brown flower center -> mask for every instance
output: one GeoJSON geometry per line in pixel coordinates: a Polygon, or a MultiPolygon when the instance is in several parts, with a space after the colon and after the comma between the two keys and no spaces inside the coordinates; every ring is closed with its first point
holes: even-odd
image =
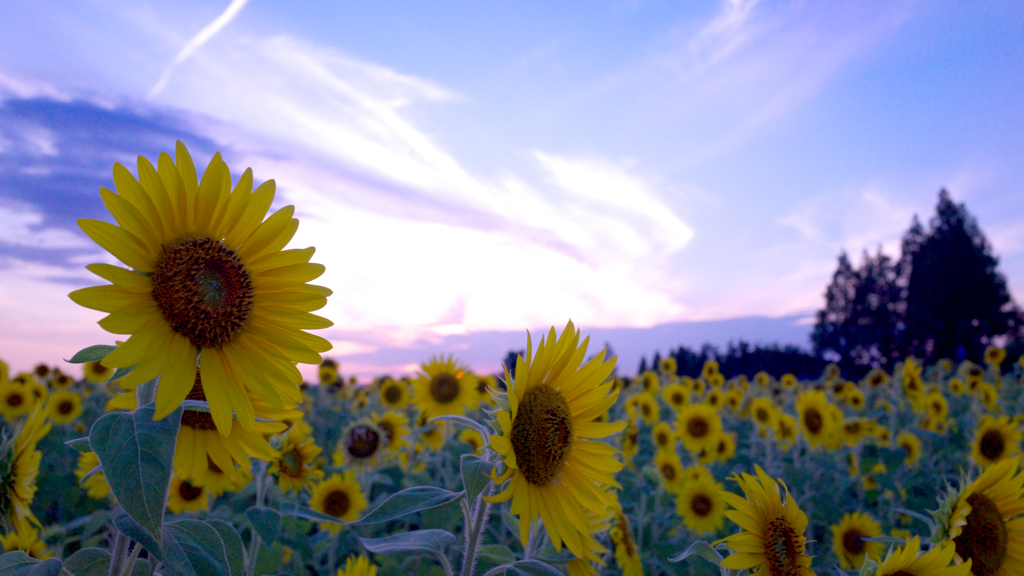
{"type": "Polygon", "coordinates": [[[687,424],[687,431],[690,436],[696,438],[703,438],[709,433],[710,427],[707,421],[702,417],[694,417],[689,420],[687,424]]]}
{"type": "Polygon", "coordinates": [[[859,555],[863,553],[865,549],[865,543],[862,538],[862,534],[858,531],[854,529],[850,529],[843,534],[842,541],[844,550],[851,555],[859,555]]]}
{"type": "Polygon", "coordinates": [[[1006,446],[1002,433],[996,430],[990,430],[984,433],[979,443],[979,452],[987,459],[991,461],[995,461],[1000,459],[1004,455],[1006,446]]]}
{"type": "Polygon", "coordinates": [[[691,510],[699,516],[706,516],[713,510],[713,502],[706,494],[698,494],[691,499],[691,510]]]}
{"type": "Polygon", "coordinates": [[[16,392],[8,395],[6,399],[7,404],[12,407],[20,407],[24,403],[24,399],[23,395],[18,392],[16,392]]]}
{"type": "Polygon", "coordinates": [[[780,516],[768,523],[764,535],[765,553],[769,568],[770,576],[795,576],[799,574],[798,552],[795,532],[785,517],[780,516]]]}
{"type": "Polygon", "coordinates": [[[666,481],[671,482],[676,479],[676,472],[675,467],[667,463],[662,465],[660,470],[663,477],[666,481]]]}
{"type": "Polygon", "coordinates": [[[571,448],[573,436],[573,428],[569,406],[561,393],[543,384],[526,392],[519,404],[518,411],[511,430],[511,443],[520,471],[529,482],[537,486],[544,486],[558,474],[564,465],[571,448]]]}
{"type": "Polygon", "coordinates": [[[445,404],[453,402],[459,396],[459,383],[455,375],[447,373],[442,373],[432,377],[430,384],[430,393],[434,400],[440,403],[445,404]]]}
{"type": "Polygon", "coordinates": [[[152,276],[153,296],[164,317],[174,331],[188,338],[193,345],[202,348],[217,348],[229,342],[251,316],[254,291],[250,275],[235,252],[209,237],[185,237],[164,245],[152,276]]]}
{"type": "Polygon", "coordinates": [[[814,408],[808,408],[804,414],[803,421],[809,432],[816,434],[822,430],[824,421],[820,412],[814,408]]]}
{"type": "Polygon", "coordinates": [[[990,498],[982,494],[975,493],[967,498],[967,502],[972,508],[966,519],[966,525],[960,535],[954,539],[957,554],[966,561],[969,557],[972,561],[972,573],[976,576],[992,576],[998,572],[1007,553],[1008,542],[1006,526],[998,508],[990,498]]]}
{"type": "MultiPolygon", "coordinates": [[[[191,410],[184,410],[182,414],[181,425],[200,430],[216,430],[216,426],[210,413],[191,410]]],[[[196,379],[192,388],[186,396],[186,400],[192,400],[207,401],[203,388],[199,372],[197,370],[196,379]]]]}
{"type": "Polygon", "coordinates": [[[760,422],[767,422],[769,419],[769,414],[767,410],[763,408],[758,408],[756,412],[756,419],[760,422]]]}
{"type": "Polygon", "coordinates": [[[340,518],[347,512],[351,505],[351,501],[347,493],[342,490],[335,490],[327,494],[323,502],[324,512],[329,515],[340,518]]]}
{"type": "Polygon", "coordinates": [[[303,461],[301,453],[297,448],[293,448],[292,450],[282,453],[280,464],[281,470],[289,476],[298,478],[302,476],[303,461]]]}
{"type": "Polygon", "coordinates": [[[676,392],[672,394],[672,403],[676,405],[680,405],[683,404],[684,399],[682,394],[678,392],[676,392]]]}
{"type": "Polygon", "coordinates": [[[98,376],[103,376],[110,372],[110,369],[104,365],[99,361],[90,364],[90,369],[93,375],[98,376]]]}
{"type": "Polygon", "coordinates": [[[59,402],[56,407],[58,414],[64,416],[68,415],[72,413],[74,409],[74,403],[68,400],[64,400],[59,402]]]}
{"type": "Polygon", "coordinates": [[[669,439],[668,435],[664,432],[659,432],[655,437],[656,444],[659,446],[665,446],[669,443],[669,439]]]}
{"type": "Polygon", "coordinates": [[[366,425],[357,425],[351,429],[348,435],[346,445],[347,451],[353,458],[360,459],[365,459],[374,455],[379,447],[381,438],[377,431],[366,425]]]}
{"type": "Polygon", "coordinates": [[[178,493],[181,498],[187,502],[190,502],[196,500],[202,496],[204,492],[202,487],[195,486],[187,481],[181,481],[178,489],[178,493]]]}
{"type": "Polygon", "coordinates": [[[384,392],[384,398],[387,404],[396,404],[401,401],[402,396],[402,392],[398,385],[391,384],[385,387],[384,392]]]}

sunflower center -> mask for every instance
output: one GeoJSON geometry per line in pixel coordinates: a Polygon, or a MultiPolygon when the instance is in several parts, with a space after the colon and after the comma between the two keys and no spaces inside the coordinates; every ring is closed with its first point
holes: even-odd
{"type": "Polygon", "coordinates": [[[60,402],[57,406],[57,410],[58,414],[63,415],[67,415],[73,412],[74,404],[70,401],[65,400],[60,402]]]}
{"type": "Polygon", "coordinates": [[[179,485],[178,492],[180,497],[185,501],[189,502],[199,499],[203,494],[203,488],[192,485],[189,481],[182,481],[179,485]]]}
{"type": "Polygon", "coordinates": [[[386,388],[384,392],[384,398],[386,402],[390,404],[394,404],[398,403],[401,399],[402,395],[401,390],[397,386],[391,385],[386,388]]]}
{"type": "Polygon", "coordinates": [[[683,403],[683,397],[681,393],[676,392],[672,396],[672,400],[674,404],[679,405],[683,403]]]}
{"type": "Polygon", "coordinates": [[[764,534],[765,552],[771,576],[797,576],[799,572],[798,555],[795,532],[785,517],[779,517],[769,522],[764,534]]]}
{"type": "Polygon", "coordinates": [[[326,495],[323,504],[324,512],[335,517],[341,517],[350,509],[351,501],[347,493],[342,490],[335,490],[326,495]]]}
{"type": "Polygon", "coordinates": [[[655,437],[656,443],[660,446],[664,446],[668,444],[669,438],[667,434],[663,432],[659,432],[655,437]]]}
{"type": "Polygon", "coordinates": [[[696,438],[701,438],[707,435],[710,427],[707,421],[702,418],[698,417],[696,418],[691,418],[687,424],[687,431],[690,436],[696,438]]]}
{"type": "Polygon", "coordinates": [[[520,470],[530,483],[537,486],[544,486],[559,473],[565,463],[571,448],[573,436],[573,428],[569,406],[561,393],[546,385],[540,385],[526,392],[519,404],[518,411],[511,430],[511,443],[520,470]]]}
{"type": "Polygon", "coordinates": [[[693,512],[699,516],[706,516],[713,510],[713,503],[707,495],[703,494],[699,494],[691,499],[691,508],[693,512]]]}
{"type": "Polygon", "coordinates": [[[845,551],[852,555],[858,555],[863,553],[865,549],[865,543],[862,538],[862,534],[858,531],[853,529],[845,531],[842,538],[843,543],[843,547],[845,551]]]}
{"type": "Polygon", "coordinates": [[[371,427],[364,425],[360,425],[355,427],[350,431],[347,444],[347,449],[350,455],[359,459],[364,459],[373,455],[377,450],[380,444],[380,435],[371,427]]]}
{"type": "Polygon", "coordinates": [[[661,468],[661,473],[665,480],[671,482],[675,480],[676,476],[676,471],[674,467],[670,464],[665,463],[661,468]]]}
{"type": "Polygon", "coordinates": [[[24,397],[18,393],[14,393],[7,396],[7,405],[14,407],[18,407],[24,403],[24,397]]]}
{"type": "Polygon", "coordinates": [[[823,427],[823,419],[821,414],[818,410],[811,408],[804,413],[804,423],[809,431],[813,434],[820,432],[823,427]]]}
{"type": "Polygon", "coordinates": [[[92,365],[91,370],[94,375],[101,376],[107,374],[111,370],[100,362],[98,361],[92,365]]]}
{"type": "Polygon", "coordinates": [[[301,477],[303,464],[301,455],[298,450],[293,449],[282,454],[281,459],[281,469],[287,474],[292,477],[301,477]]]}
{"type": "Polygon", "coordinates": [[[648,417],[651,415],[651,406],[645,403],[641,405],[641,411],[643,415],[643,416],[648,417]]]}
{"type": "MultiPolygon", "coordinates": [[[[216,426],[210,413],[191,410],[183,410],[181,420],[181,425],[200,430],[216,430],[216,426]]],[[[207,401],[203,388],[199,372],[198,370],[196,374],[196,379],[192,388],[186,396],[187,400],[207,401]]]]}
{"type": "Polygon", "coordinates": [[[979,444],[979,452],[986,458],[992,461],[999,460],[1003,455],[1005,451],[1005,440],[1002,434],[996,430],[989,430],[982,437],[979,444]]]}
{"type": "Polygon", "coordinates": [[[998,572],[1006,555],[1008,542],[1006,526],[996,505],[989,497],[977,493],[967,497],[967,502],[972,508],[966,519],[966,525],[960,535],[954,540],[957,554],[964,559],[972,559],[972,573],[976,576],[992,576],[998,572]]]}
{"type": "Polygon", "coordinates": [[[250,275],[235,252],[209,237],[185,237],[164,245],[152,276],[153,296],[164,317],[174,331],[188,338],[193,345],[202,348],[217,348],[229,342],[251,316],[254,290],[250,275]]]}
{"type": "Polygon", "coordinates": [[[756,417],[759,422],[765,422],[769,420],[769,415],[766,409],[760,407],[756,412],[756,417]]]}
{"type": "Polygon", "coordinates": [[[442,373],[432,377],[430,384],[430,393],[434,400],[440,403],[445,404],[453,402],[459,396],[459,383],[455,375],[447,373],[442,373]]]}
{"type": "Polygon", "coordinates": [[[915,576],[915,575],[903,570],[901,570],[891,575],[892,576],[915,576]]]}

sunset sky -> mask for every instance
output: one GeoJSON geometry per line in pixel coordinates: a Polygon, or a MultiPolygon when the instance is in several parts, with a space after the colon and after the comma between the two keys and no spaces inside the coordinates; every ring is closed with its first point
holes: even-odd
{"type": "Polygon", "coordinates": [[[153,160],[182,139],[200,166],[220,150],[236,177],[251,166],[257,181],[276,179],[275,209],[293,203],[301,223],[292,247],[314,246],[328,272],[316,282],[335,290],[324,313],[336,326],[320,333],[333,342],[344,372],[363,375],[410,370],[432,353],[448,350],[482,371],[494,372],[508,348],[525,346],[525,329],[561,328],[568,319],[619,351],[625,372],[633,372],[640,354],[738,337],[808,346],[809,316],[820,306],[839,253],[883,249],[894,256],[914,213],[928,221],[942,186],[979,219],[1018,303],[1024,298],[1024,8],[1020,2],[621,1],[617,2],[140,2],[35,0],[6,3],[0,31],[0,358],[22,371],[40,361],[58,363],[86,345],[114,341],[95,322],[103,315],[71,303],[68,291],[101,282],[83,268],[90,262],[113,261],[79,231],[76,218],[111,219],[100,201],[98,186],[113,187],[111,167],[121,161],[133,171],[139,153],[153,160]],[[651,328],[670,322],[678,331],[651,328]]]}

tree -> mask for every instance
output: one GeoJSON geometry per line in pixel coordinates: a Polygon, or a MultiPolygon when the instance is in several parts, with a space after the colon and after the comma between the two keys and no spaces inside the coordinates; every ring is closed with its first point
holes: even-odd
{"type": "Polygon", "coordinates": [[[954,203],[944,188],[940,193],[935,217],[931,220],[929,233],[915,246],[911,246],[906,297],[905,326],[901,339],[903,351],[926,358],[979,359],[994,335],[1008,335],[1013,339],[1019,335],[1022,314],[1010,297],[1005,278],[996,270],[998,261],[991,253],[991,246],[964,205],[954,203]]]}

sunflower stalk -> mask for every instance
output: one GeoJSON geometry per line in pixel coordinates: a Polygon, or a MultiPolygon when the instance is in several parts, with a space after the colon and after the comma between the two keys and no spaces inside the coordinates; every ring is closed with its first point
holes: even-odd
{"type": "MultiPolygon", "coordinates": [[[[265,502],[268,482],[267,473],[267,463],[262,460],[258,460],[254,478],[256,489],[256,497],[255,506],[262,507],[265,502]]],[[[255,576],[255,571],[260,543],[259,537],[254,527],[250,526],[250,542],[247,551],[245,566],[245,576],[255,576]]]]}
{"type": "Polygon", "coordinates": [[[112,548],[111,559],[108,572],[108,576],[121,576],[128,552],[128,546],[130,545],[131,539],[124,535],[120,530],[115,527],[115,538],[112,548]]]}
{"type": "Polygon", "coordinates": [[[482,498],[491,495],[493,488],[493,483],[487,485],[477,497],[474,503],[475,508],[471,511],[471,505],[464,501],[463,511],[466,524],[466,542],[462,568],[461,572],[462,576],[472,576],[476,561],[476,554],[481,533],[487,522],[491,505],[482,498]]]}

